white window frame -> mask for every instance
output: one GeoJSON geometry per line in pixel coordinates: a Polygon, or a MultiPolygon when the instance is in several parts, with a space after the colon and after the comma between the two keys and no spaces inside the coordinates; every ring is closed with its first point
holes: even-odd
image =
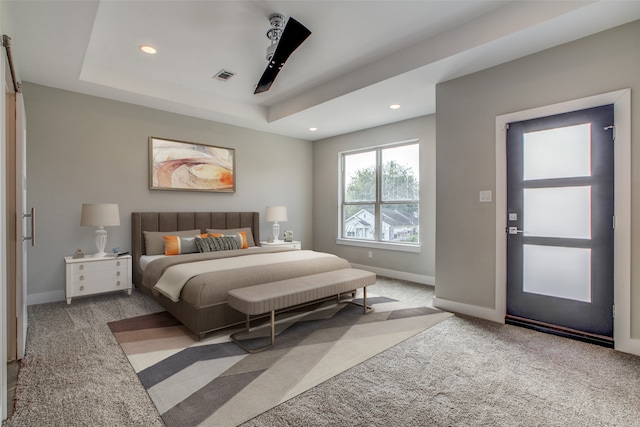
{"type": "MultiPolygon", "coordinates": [[[[409,252],[420,253],[422,244],[421,235],[419,230],[418,243],[400,243],[380,240],[381,236],[381,206],[390,204],[390,202],[381,202],[381,174],[382,164],[381,153],[383,149],[416,144],[420,150],[419,139],[409,140],[374,146],[355,150],[339,152],[339,193],[338,214],[338,237],[336,240],[336,244],[342,245],[409,252]],[[375,204],[376,228],[376,240],[363,240],[346,237],[343,237],[344,233],[344,220],[343,216],[344,212],[345,186],[345,156],[373,151],[376,151],[376,200],[373,202],[359,202],[354,204],[375,204]]],[[[399,204],[417,204],[421,209],[419,197],[417,200],[409,200],[393,202],[399,204]]],[[[420,168],[418,168],[418,180],[420,180],[420,168]]]]}

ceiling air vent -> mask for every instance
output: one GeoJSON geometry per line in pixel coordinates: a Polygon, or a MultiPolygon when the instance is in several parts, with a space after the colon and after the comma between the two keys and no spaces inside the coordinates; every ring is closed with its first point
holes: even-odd
{"type": "Polygon", "coordinates": [[[212,77],[214,78],[221,81],[226,81],[233,77],[236,73],[226,70],[222,69],[212,77]]]}

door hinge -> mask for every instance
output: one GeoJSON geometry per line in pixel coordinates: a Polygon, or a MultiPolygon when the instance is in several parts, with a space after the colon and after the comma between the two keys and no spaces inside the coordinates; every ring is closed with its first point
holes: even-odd
{"type": "Polygon", "coordinates": [[[507,122],[507,124],[505,124],[504,129],[507,130],[508,130],[510,126],[507,122]]]}
{"type": "Polygon", "coordinates": [[[612,317],[615,318],[615,305],[613,305],[612,308],[612,317]]]}
{"type": "Polygon", "coordinates": [[[615,220],[615,216],[612,216],[612,229],[616,230],[615,229],[616,224],[615,220]]]}
{"type": "Polygon", "coordinates": [[[615,139],[616,135],[615,129],[615,127],[614,125],[604,126],[603,130],[612,130],[612,139],[616,140],[615,139]]]}

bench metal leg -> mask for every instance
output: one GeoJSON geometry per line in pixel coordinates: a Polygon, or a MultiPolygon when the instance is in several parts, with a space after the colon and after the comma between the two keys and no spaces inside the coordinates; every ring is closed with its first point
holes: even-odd
{"type": "MultiPolygon", "coordinates": [[[[363,287],[363,303],[361,304],[352,301],[348,301],[348,303],[363,307],[363,314],[368,314],[374,311],[373,307],[367,305],[367,286],[363,287]]],[[[338,299],[339,301],[339,297],[338,295],[338,299]]]]}
{"type": "Polygon", "coordinates": [[[235,333],[230,335],[230,339],[237,345],[249,353],[253,354],[261,352],[274,346],[275,338],[275,312],[273,309],[270,314],[270,344],[265,346],[254,349],[249,348],[242,343],[242,340],[238,340],[237,337],[247,334],[250,330],[250,317],[251,316],[247,315],[246,320],[245,330],[235,333]]]}

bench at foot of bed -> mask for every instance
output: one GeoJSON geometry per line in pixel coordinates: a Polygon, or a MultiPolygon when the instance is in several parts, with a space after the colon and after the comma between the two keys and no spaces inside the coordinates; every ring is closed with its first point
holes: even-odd
{"type": "Polygon", "coordinates": [[[376,283],[376,274],[366,271],[352,268],[348,268],[295,278],[236,289],[228,291],[228,305],[246,315],[246,329],[242,331],[232,334],[230,338],[238,345],[249,353],[256,353],[272,347],[275,341],[275,312],[300,305],[336,295],[338,303],[341,295],[362,287],[364,291],[363,305],[363,313],[366,314],[374,310],[366,304],[366,287],[376,283]],[[269,345],[255,349],[249,349],[238,340],[238,336],[248,333],[250,329],[250,316],[264,314],[270,312],[271,341],[269,345]]]}

